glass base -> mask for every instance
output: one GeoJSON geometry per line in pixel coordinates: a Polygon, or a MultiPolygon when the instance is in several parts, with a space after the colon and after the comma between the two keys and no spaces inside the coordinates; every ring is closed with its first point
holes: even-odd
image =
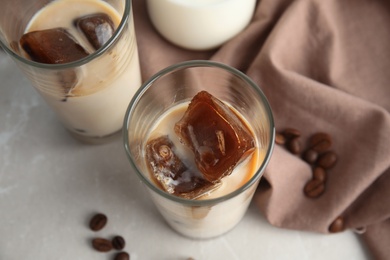
{"type": "Polygon", "coordinates": [[[86,144],[97,145],[104,144],[112,141],[117,139],[121,137],[122,129],[118,130],[118,131],[108,135],[104,136],[88,136],[79,134],[68,130],[68,132],[72,137],[81,142],[86,144]]]}

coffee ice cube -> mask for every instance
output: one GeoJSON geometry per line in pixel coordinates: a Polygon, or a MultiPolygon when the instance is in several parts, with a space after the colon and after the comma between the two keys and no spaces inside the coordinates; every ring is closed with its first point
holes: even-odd
{"type": "Polygon", "coordinates": [[[146,159],[156,181],[163,189],[169,193],[189,199],[195,199],[219,187],[220,183],[213,184],[204,179],[200,173],[189,169],[175,153],[175,147],[172,141],[166,136],[162,136],[148,141],[146,148],[146,159]]]}
{"type": "Polygon", "coordinates": [[[108,15],[104,13],[97,13],[89,15],[76,19],[74,22],[77,27],[85,36],[92,45],[96,50],[105,44],[111,37],[115,31],[114,27],[114,23],[108,15]]]}
{"type": "Polygon", "coordinates": [[[253,136],[248,128],[245,124],[232,109],[215,97],[205,91],[201,91],[192,99],[184,115],[180,121],[176,123],[174,129],[180,140],[194,152],[196,165],[206,179],[211,182],[215,182],[228,175],[232,172],[235,166],[253,152],[255,147],[255,141],[253,136]]]}
{"type": "Polygon", "coordinates": [[[23,35],[20,40],[20,45],[33,61],[50,64],[62,64],[78,60],[89,55],[85,49],[79,44],[76,41],[70,33],[65,28],[55,28],[29,32],[23,35]]]}

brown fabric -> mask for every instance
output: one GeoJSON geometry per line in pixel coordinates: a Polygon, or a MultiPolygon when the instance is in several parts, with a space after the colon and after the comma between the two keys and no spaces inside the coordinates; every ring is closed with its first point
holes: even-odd
{"type": "Polygon", "coordinates": [[[274,114],[277,132],[289,126],[302,131],[302,141],[306,140],[312,133],[322,131],[331,134],[334,140],[333,149],[340,156],[337,165],[328,172],[327,191],[318,199],[308,199],[303,194],[303,186],[311,177],[311,168],[298,156],[294,156],[283,147],[276,145],[272,158],[253,200],[271,224],[283,228],[328,233],[329,224],[338,216],[344,215],[348,229],[364,228],[363,238],[375,259],[388,259],[390,252],[390,2],[385,0],[260,0],[253,21],[243,32],[216,50],[200,52],[181,49],[165,41],[150,24],[144,0],[133,1],[135,22],[142,71],[144,80],[164,67],[181,61],[195,59],[208,59],[222,62],[237,68],[247,74],[262,88],[269,100],[274,114]]]}

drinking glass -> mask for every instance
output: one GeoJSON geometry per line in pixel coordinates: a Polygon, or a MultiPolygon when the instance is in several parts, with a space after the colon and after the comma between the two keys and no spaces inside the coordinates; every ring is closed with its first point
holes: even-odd
{"type": "Polygon", "coordinates": [[[0,44],[8,55],[13,59],[38,92],[52,109],[69,132],[76,138],[87,143],[97,143],[102,142],[121,130],[126,109],[131,99],[141,84],[141,77],[136,38],[134,29],[131,0],[59,0],[55,1],[47,0],[0,0],[0,44]],[[94,5],[103,6],[113,14],[115,14],[118,22],[117,28],[107,42],[84,58],[72,62],[60,64],[49,64],[32,61],[20,45],[20,40],[31,20],[38,14],[53,4],[54,2],[59,3],[58,14],[49,16],[47,23],[43,23],[42,29],[50,29],[58,17],[71,10],[81,15],[86,15],[94,12],[94,5]],[[67,8],[83,4],[86,8],[67,8]]]}
{"type": "Polygon", "coordinates": [[[211,61],[195,60],[173,65],[159,72],[146,81],[132,99],[125,116],[123,132],[125,150],[131,165],[133,174],[137,174],[139,178],[146,186],[151,198],[161,214],[169,225],[179,233],[187,237],[196,238],[209,238],[218,236],[232,229],[242,219],[271,156],[274,144],[275,132],[272,113],[267,100],[260,88],[247,76],[241,72],[227,65],[211,61]],[[145,149],[149,134],[154,125],[164,113],[173,107],[188,102],[198,93],[204,90],[234,108],[247,121],[253,131],[257,146],[257,159],[252,171],[243,173],[249,176],[238,189],[231,190],[220,196],[214,197],[207,195],[199,199],[188,199],[171,194],[160,188],[153,179],[146,160],[145,149]]]}

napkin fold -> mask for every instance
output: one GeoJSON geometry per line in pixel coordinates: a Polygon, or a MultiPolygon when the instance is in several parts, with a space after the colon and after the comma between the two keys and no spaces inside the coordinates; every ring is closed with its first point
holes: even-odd
{"type": "Polygon", "coordinates": [[[357,231],[375,259],[387,259],[390,254],[390,46],[390,1],[359,0],[351,1],[327,0],[260,0],[257,5],[253,19],[246,29],[217,49],[206,51],[193,51],[182,49],[166,41],[153,27],[149,19],[145,1],[133,1],[133,10],[142,72],[144,81],[161,69],[178,62],[196,59],[214,60],[233,66],[250,76],[262,89],[270,102],[274,114],[276,130],[281,132],[286,128],[295,128],[301,132],[300,142],[303,149],[311,135],[317,132],[327,132],[334,142],[331,148],[338,156],[337,164],[327,172],[326,189],[320,197],[312,199],[304,195],[303,188],[312,177],[312,168],[298,155],[294,155],[281,145],[276,145],[272,157],[253,200],[271,225],[283,228],[324,233],[329,233],[329,226],[339,215],[344,218],[345,228],[357,231]]]}

